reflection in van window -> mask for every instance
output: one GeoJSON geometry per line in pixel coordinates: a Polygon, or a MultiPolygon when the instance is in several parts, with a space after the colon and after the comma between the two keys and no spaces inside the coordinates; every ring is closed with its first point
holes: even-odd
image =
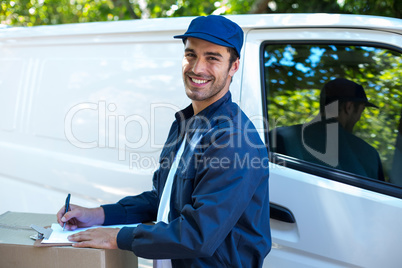
{"type": "Polygon", "coordinates": [[[263,50],[264,76],[270,131],[270,147],[271,151],[323,166],[369,178],[387,181],[402,186],[402,172],[396,163],[402,161],[401,119],[402,105],[401,77],[402,63],[401,53],[385,48],[365,46],[330,44],[267,44],[263,50]],[[327,103],[321,92],[330,81],[350,81],[358,86],[348,89],[341,85],[335,86],[327,103]]]}

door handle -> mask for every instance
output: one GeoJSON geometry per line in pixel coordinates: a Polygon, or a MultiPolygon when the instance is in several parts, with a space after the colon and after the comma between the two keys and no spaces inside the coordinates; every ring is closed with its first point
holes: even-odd
{"type": "Polygon", "coordinates": [[[296,222],[295,218],[293,214],[290,210],[286,208],[276,204],[270,203],[270,218],[281,221],[289,223],[294,223],[296,222]]]}

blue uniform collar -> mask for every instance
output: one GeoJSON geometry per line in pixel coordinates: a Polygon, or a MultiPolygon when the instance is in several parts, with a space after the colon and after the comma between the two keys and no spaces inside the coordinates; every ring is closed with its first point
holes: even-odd
{"type": "MultiPolygon", "coordinates": [[[[198,117],[204,117],[209,119],[221,105],[227,102],[231,102],[231,94],[229,90],[224,96],[206,108],[196,115],[195,116],[198,117]]],[[[192,104],[189,105],[189,106],[182,110],[176,113],[175,115],[177,122],[181,123],[179,122],[185,121],[194,116],[194,110],[193,109],[192,104]]]]}

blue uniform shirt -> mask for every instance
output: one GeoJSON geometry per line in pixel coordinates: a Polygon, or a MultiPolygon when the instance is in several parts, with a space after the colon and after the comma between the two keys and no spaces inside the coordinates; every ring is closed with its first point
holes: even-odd
{"type": "Polygon", "coordinates": [[[140,257],[154,259],[172,259],[172,267],[261,267],[264,259],[271,247],[271,241],[269,220],[268,169],[269,164],[267,150],[250,120],[232,100],[229,91],[225,96],[194,116],[191,105],[176,114],[176,119],[172,125],[166,142],[160,156],[160,165],[153,178],[153,190],[134,196],[124,198],[115,204],[103,206],[105,213],[105,225],[121,223],[129,223],[155,221],[159,203],[171,164],[184,136],[186,135],[185,148],[173,182],[170,205],[169,224],[161,222],[154,225],[140,225],[135,228],[121,228],[116,241],[120,249],[130,250],[140,257]]]}

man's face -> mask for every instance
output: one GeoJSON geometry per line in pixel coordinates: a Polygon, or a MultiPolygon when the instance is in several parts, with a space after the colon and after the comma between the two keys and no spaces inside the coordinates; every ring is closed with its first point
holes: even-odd
{"type": "Polygon", "coordinates": [[[355,125],[360,119],[363,112],[365,108],[365,104],[360,103],[357,107],[355,105],[354,109],[355,108],[352,114],[352,119],[350,120],[353,120],[354,124],[355,125]]]}
{"type": "Polygon", "coordinates": [[[185,47],[185,52],[182,64],[183,79],[187,96],[192,100],[193,104],[200,105],[201,110],[219,99],[228,91],[232,76],[235,74],[239,66],[239,62],[238,58],[229,69],[229,62],[230,54],[226,47],[217,45],[197,38],[188,38],[185,47]]]}
{"type": "Polygon", "coordinates": [[[361,103],[357,105],[353,102],[352,101],[348,101],[345,105],[344,112],[345,115],[343,121],[343,125],[342,125],[347,131],[352,133],[353,129],[355,125],[360,119],[363,112],[365,108],[365,104],[361,103]]]}

